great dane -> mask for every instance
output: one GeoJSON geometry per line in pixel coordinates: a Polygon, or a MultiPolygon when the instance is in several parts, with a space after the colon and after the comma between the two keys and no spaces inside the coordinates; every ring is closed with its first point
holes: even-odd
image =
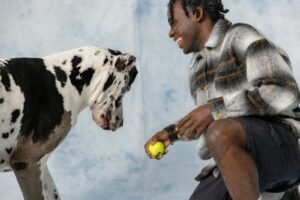
{"type": "Polygon", "coordinates": [[[0,110],[1,114],[0,121],[0,171],[13,171],[21,188],[25,200],[55,200],[60,199],[59,194],[48,170],[46,162],[50,154],[61,142],[65,138],[71,127],[75,125],[77,116],[82,109],[89,106],[94,120],[98,125],[104,129],[113,131],[122,126],[123,122],[122,105],[122,98],[129,89],[137,74],[135,63],[136,58],[129,54],[124,54],[116,50],[91,46],[71,50],[39,58],[22,58],[0,59],[0,110]]]}

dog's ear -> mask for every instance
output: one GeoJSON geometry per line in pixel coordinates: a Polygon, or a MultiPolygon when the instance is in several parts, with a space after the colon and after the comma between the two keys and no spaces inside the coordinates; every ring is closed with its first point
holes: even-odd
{"type": "Polygon", "coordinates": [[[119,50],[108,49],[108,50],[112,55],[116,56],[122,54],[119,50]]]}
{"type": "Polygon", "coordinates": [[[137,67],[134,67],[130,70],[129,75],[129,88],[134,81],[138,73],[137,69],[135,68],[137,67]]]}
{"type": "Polygon", "coordinates": [[[136,58],[134,56],[127,54],[122,54],[118,56],[116,61],[115,63],[115,67],[116,67],[118,71],[122,71],[126,69],[129,70],[131,70],[135,65],[136,58]]]}

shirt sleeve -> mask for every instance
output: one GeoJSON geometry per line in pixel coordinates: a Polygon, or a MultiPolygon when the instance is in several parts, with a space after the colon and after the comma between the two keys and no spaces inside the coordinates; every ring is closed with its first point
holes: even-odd
{"type": "Polygon", "coordinates": [[[248,87],[234,91],[218,98],[213,99],[208,102],[214,119],[220,119],[224,118],[254,115],[264,116],[269,115],[290,115],[293,109],[299,106],[299,90],[296,82],[293,76],[289,59],[285,53],[263,37],[261,37],[253,41],[241,52],[238,44],[233,44],[234,50],[239,51],[236,55],[241,55],[240,59],[245,61],[248,87]]]}

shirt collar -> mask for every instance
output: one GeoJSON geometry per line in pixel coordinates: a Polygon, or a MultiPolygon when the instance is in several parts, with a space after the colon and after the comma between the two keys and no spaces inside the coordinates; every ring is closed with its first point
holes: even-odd
{"type": "Polygon", "coordinates": [[[212,31],[205,45],[205,47],[210,48],[215,48],[221,41],[225,35],[227,31],[231,25],[232,23],[226,19],[219,19],[214,26],[212,31]]]}

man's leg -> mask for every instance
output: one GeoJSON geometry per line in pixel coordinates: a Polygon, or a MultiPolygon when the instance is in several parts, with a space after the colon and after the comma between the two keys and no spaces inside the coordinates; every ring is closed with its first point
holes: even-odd
{"type": "Polygon", "coordinates": [[[207,130],[206,134],[206,138],[209,150],[210,153],[216,162],[221,173],[224,179],[225,184],[231,195],[234,200],[257,200],[259,197],[259,181],[257,168],[254,159],[247,153],[245,149],[246,145],[246,141],[247,135],[241,124],[237,121],[230,119],[225,119],[223,120],[218,120],[212,123],[207,130]]]}

